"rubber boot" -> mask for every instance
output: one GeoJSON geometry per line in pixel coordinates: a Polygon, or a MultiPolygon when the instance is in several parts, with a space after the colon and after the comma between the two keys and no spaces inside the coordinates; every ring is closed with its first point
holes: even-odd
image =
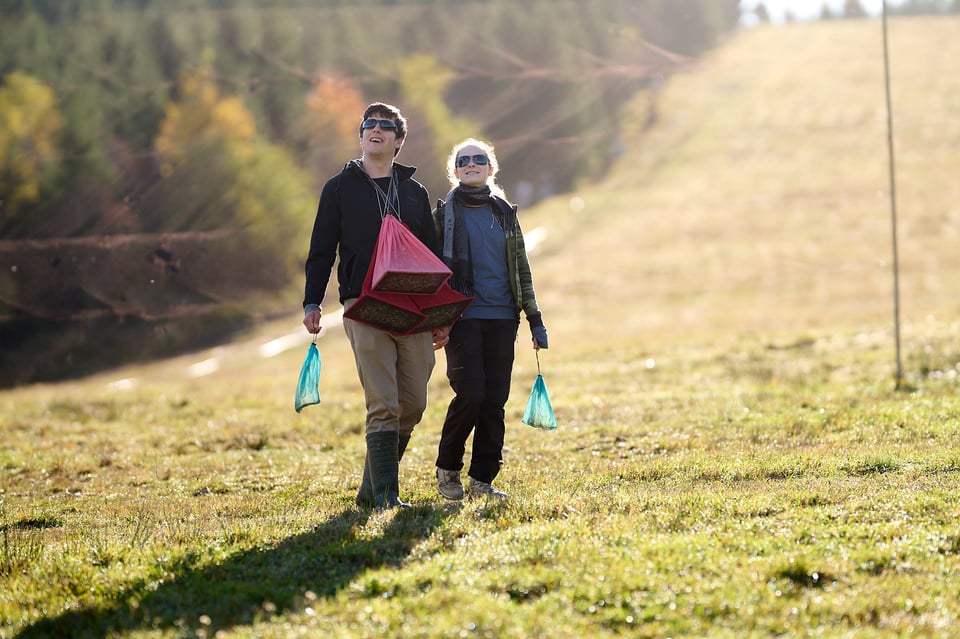
{"type": "MultiPolygon", "coordinates": [[[[356,497],[355,501],[358,506],[362,508],[372,508],[374,504],[373,486],[371,480],[369,465],[369,453],[366,453],[364,463],[364,469],[361,484],[356,497]]],[[[398,464],[402,458],[411,438],[411,434],[402,432],[399,436],[398,457],[398,464]]]]}
{"type": "Polygon", "coordinates": [[[361,508],[372,508],[374,505],[373,492],[373,488],[370,477],[369,460],[369,452],[366,452],[364,462],[364,467],[361,484],[355,499],[357,506],[361,508]]]}
{"type": "Polygon", "coordinates": [[[368,466],[373,492],[374,509],[382,510],[408,505],[399,500],[399,435],[396,431],[370,433],[366,435],[368,458],[368,466]]]}

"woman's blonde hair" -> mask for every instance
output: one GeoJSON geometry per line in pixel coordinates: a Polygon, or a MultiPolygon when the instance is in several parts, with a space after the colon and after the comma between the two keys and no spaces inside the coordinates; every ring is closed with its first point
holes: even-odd
{"type": "Polygon", "coordinates": [[[487,156],[491,171],[486,183],[491,188],[491,193],[505,199],[505,194],[503,190],[496,181],[496,176],[499,169],[499,166],[493,145],[485,141],[472,138],[468,138],[457,144],[453,148],[447,162],[447,177],[452,187],[458,186],[460,181],[456,174],[456,162],[462,150],[468,146],[474,146],[478,148],[487,156]]]}

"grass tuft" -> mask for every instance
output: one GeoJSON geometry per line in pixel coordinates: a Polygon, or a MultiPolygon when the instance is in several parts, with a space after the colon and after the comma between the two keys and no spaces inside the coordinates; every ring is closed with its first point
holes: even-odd
{"type": "Polygon", "coordinates": [[[826,584],[835,584],[835,579],[828,574],[810,567],[802,560],[791,558],[784,564],[776,568],[773,572],[772,576],[775,581],[785,580],[794,586],[801,588],[823,588],[826,584]]]}

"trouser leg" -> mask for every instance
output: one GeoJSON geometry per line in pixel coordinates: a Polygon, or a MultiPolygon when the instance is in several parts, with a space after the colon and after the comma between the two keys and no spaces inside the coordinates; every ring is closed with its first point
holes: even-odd
{"type": "Polygon", "coordinates": [[[454,325],[446,351],[448,366],[447,375],[455,395],[449,405],[442,432],[438,454],[437,467],[449,470],[462,470],[466,442],[472,431],[474,436],[469,476],[488,483],[499,473],[504,442],[504,407],[509,395],[518,323],[513,320],[464,320],[454,325]]]}
{"type": "MultiPolygon", "coordinates": [[[[396,461],[398,465],[415,427],[422,417],[427,401],[427,387],[435,362],[430,332],[404,336],[397,336],[345,318],[344,328],[353,349],[358,376],[364,391],[366,407],[366,435],[379,432],[391,433],[396,442],[396,461]]],[[[376,470],[370,455],[370,442],[368,438],[368,446],[361,483],[356,499],[359,506],[371,506],[376,500],[374,486],[376,470]]],[[[348,309],[356,300],[347,300],[344,307],[348,309]]],[[[385,466],[380,469],[380,475],[387,471],[385,466]]]]}
{"type": "Polygon", "coordinates": [[[476,424],[480,405],[483,395],[482,325],[480,320],[462,320],[451,328],[450,339],[445,348],[447,363],[447,376],[454,394],[449,404],[442,429],[436,464],[439,468],[458,471],[462,469],[466,443],[476,424]]]}
{"type": "MultiPolygon", "coordinates": [[[[359,378],[364,391],[366,407],[366,432],[387,431],[398,431],[402,433],[411,433],[419,422],[427,405],[427,388],[435,363],[431,334],[427,332],[404,336],[397,336],[349,319],[344,319],[344,328],[352,347],[359,378]]],[[[349,308],[355,300],[348,300],[344,308],[349,308]]]]}
{"type": "Polygon", "coordinates": [[[398,338],[396,346],[396,392],[398,400],[398,429],[400,433],[409,435],[420,422],[428,402],[428,386],[436,361],[436,357],[430,332],[424,332],[398,338]]]}
{"type": "Polygon", "coordinates": [[[484,335],[483,361],[484,377],[483,398],[478,407],[470,467],[468,476],[490,484],[501,470],[505,433],[504,408],[509,396],[514,361],[515,345],[518,325],[515,321],[501,320],[489,320],[484,335]]]}

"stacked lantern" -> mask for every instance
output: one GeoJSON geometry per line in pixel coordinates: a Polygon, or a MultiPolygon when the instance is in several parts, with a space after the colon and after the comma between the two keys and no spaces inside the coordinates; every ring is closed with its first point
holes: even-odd
{"type": "Polygon", "coordinates": [[[448,281],[452,274],[449,268],[421,242],[393,215],[385,215],[359,299],[344,313],[345,317],[400,335],[415,333],[453,325],[473,299],[456,291],[449,286],[448,281]]]}

